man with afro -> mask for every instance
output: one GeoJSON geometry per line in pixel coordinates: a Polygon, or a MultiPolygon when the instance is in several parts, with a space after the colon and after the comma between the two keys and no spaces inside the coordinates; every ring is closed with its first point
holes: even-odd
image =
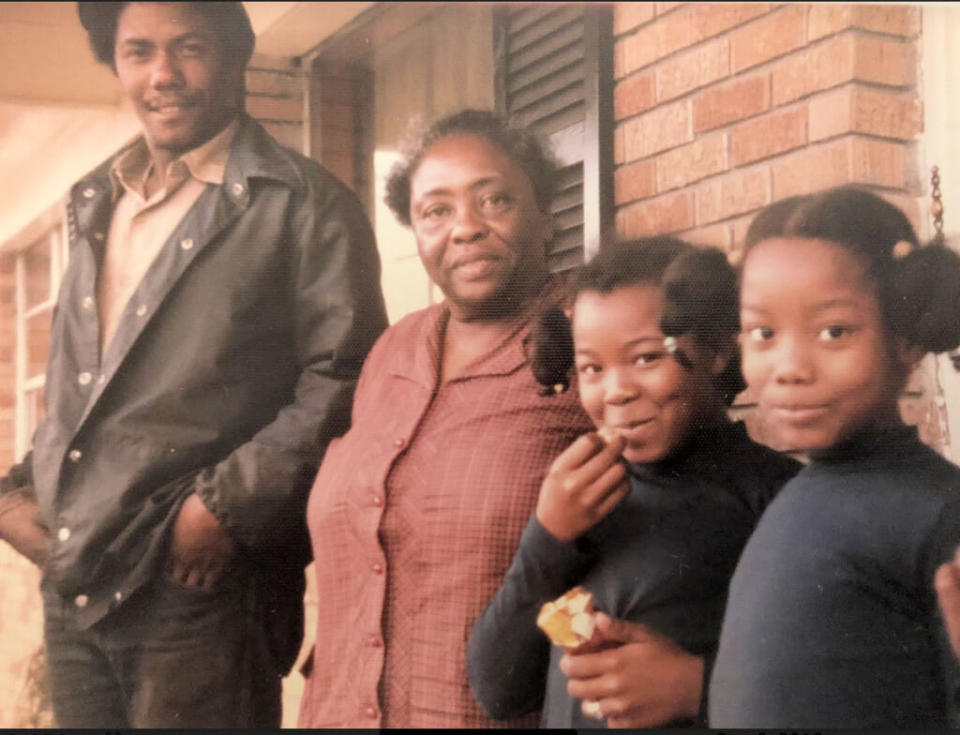
{"type": "Polygon", "coordinates": [[[219,728],[280,726],[281,679],[289,669],[301,645],[304,568],[310,553],[304,517],[307,493],[326,445],[346,429],[357,375],[365,355],[386,324],[374,236],[357,198],[318,164],[278,144],[244,110],[245,68],[255,45],[250,22],[240,2],[77,3],[96,58],[109,66],[140,120],[143,134],[74,185],[68,197],[70,256],[52,325],[44,414],[29,455],[0,482],[0,537],[41,567],[49,680],[56,723],[65,728],[219,728]]]}

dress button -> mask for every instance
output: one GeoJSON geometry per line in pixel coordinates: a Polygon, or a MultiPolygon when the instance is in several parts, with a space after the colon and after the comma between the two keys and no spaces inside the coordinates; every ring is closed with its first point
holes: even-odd
{"type": "Polygon", "coordinates": [[[375,495],[372,500],[373,505],[377,507],[382,507],[384,503],[383,497],[379,495],[375,495]]]}
{"type": "Polygon", "coordinates": [[[136,314],[141,317],[145,315],[147,311],[147,308],[145,304],[140,304],[136,310],[136,314]]]}
{"type": "Polygon", "coordinates": [[[98,376],[97,382],[99,385],[103,385],[105,383],[106,379],[106,375],[102,374],[98,376]]]}
{"type": "Polygon", "coordinates": [[[68,454],[69,459],[74,462],[78,462],[82,457],[82,452],[78,449],[72,449],[68,454]]]}
{"type": "Polygon", "coordinates": [[[68,541],[71,535],[70,529],[66,527],[61,527],[58,531],[57,536],[58,540],[62,542],[68,541]]]}
{"type": "Polygon", "coordinates": [[[241,197],[244,193],[244,186],[239,183],[235,183],[232,188],[233,194],[237,197],[241,197]]]}
{"type": "Polygon", "coordinates": [[[83,298],[82,303],[82,307],[87,310],[91,310],[94,305],[94,300],[92,297],[88,296],[83,298]]]}
{"type": "Polygon", "coordinates": [[[192,238],[184,238],[180,243],[180,247],[185,251],[192,249],[194,245],[194,242],[192,238]]]}
{"type": "Polygon", "coordinates": [[[96,194],[96,190],[92,187],[86,187],[82,192],[82,196],[87,199],[92,199],[96,194]]]}
{"type": "Polygon", "coordinates": [[[104,233],[100,232],[96,232],[93,236],[96,241],[100,242],[104,240],[104,233]]]}
{"type": "Polygon", "coordinates": [[[75,598],[74,602],[77,608],[84,608],[88,604],[89,600],[88,596],[84,594],[80,594],[75,598]]]}
{"type": "Polygon", "coordinates": [[[405,444],[405,439],[403,438],[398,438],[394,440],[394,446],[398,448],[402,448],[405,444]]]}
{"type": "Polygon", "coordinates": [[[91,383],[92,379],[92,374],[88,372],[81,372],[78,376],[77,380],[80,385],[85,386],[91,383]]]}
{"type": "Polygon", "coordinates": [[[377,718],[377,711],[374,707],[370,706],[365,709],[365,714],[367,718],[377,718]]]}
{"type": "Polygon", "coordinates": [[[384,570],[382,565],[378,563],[376,563],[371,566],[372,571],[376,574],[382,574],[384,570]]]}
{"type": "Polygon", "coordinates": [[[120,591],[115,591],[114,596],[114,600],[119,603],[122,599],[122,592],[120,591]]]}

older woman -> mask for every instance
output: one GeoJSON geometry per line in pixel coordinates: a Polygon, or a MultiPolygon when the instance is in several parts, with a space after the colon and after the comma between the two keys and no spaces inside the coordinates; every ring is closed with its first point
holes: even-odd
{"type": "Polygon", "coordinates": [[[590,425],[573,393],[543,397],[529,369],[522,344],[538,306],[553,293],[544,251],[553,233],[549,206],[555,167],[541,145],[526,132],[508,128],[491,113],[467,110],[436,122],[389,178],[387,202],[401,222],[413,228],[424,267],[446,301],[405,317],[383,334],[366,361],[355,398],[351,431],[330,446],[312,489],[307,515],[314,552],[319,596],[316,647],[299,719],[302,727],[472,727],[536,725],[536,716],[505,723],[491,721],[473,699],[465,672],[465,648],[472,624],[500,584],[535,504],[544,473],[553,458],[590,425]]]}

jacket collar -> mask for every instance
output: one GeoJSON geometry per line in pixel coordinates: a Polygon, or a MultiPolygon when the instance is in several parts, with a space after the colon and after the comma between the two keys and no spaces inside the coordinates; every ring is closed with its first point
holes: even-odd
{"type": "MultiPolygon", "coordinates": [[[[250,182],[254,179],[270,179],[295,189],[305,187],[289,155],[269,137],[258,123],[244,115],[233,142],[222,185],[208,185],[194,206],[175,228],[168,241],[151,264],[126,309],[133,309],[136,302],[161,305],[190,265],[217,235],[246,210],[250,203],[250,182]]],[[[91,283],[95,278],[112,210],[112,185],[109,174],[114,155],[77,183],[71,190],[71,204],[68,208],[71,246],[78,245],[74,261],[86,271],[91,283]]],[[[78,432],[110,384],[113,376],[127,358],[136,342],[157,313],[156,309],[137,321],[134,329],[118,330],[100,360],[103,383],[98,382],[77,425],[78,432]]]]}
{"type": "Polygon", "coordinates": [[[224,187],[233,200],[245,207],[249,202],[250,181],[254,179],[263,178],[279,182],[296,191],[302,191],[306,185],[289,153],[272,138],[266,132],[260,124],[247,115],[243,113],[224,174],[224,187]]]}
{"type": "MultiPolygon", "coordinates": [[[[238,129],[233,141],[224,174],[223,189],[231,200],[245,208],[249,203],[250,182],[254,179],[263,178],[279,182],[296,191],[303,191],[305,183],[288,153],[270,137],[259,123],[245,113],[240,116],[238,129]]],[[[137,144],[138,138],[128,143],[72,186],[70,192],[70,200],[77,213],[77,225],[81,232],[89,229],[98,210],[112,190],[110,171],[117,159],[126,153],[137,144]]]]}

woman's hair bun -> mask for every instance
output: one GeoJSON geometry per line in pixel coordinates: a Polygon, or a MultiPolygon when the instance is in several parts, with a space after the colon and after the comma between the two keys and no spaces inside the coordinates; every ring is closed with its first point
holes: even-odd
{"type": "Polygon", "coordinates": [[[891,293],[886,301],[889,309],[888,318],[895,326],[896,332],[904,336],[910,343],[927,351],[937,353],[955,349],[960,343],[960,255],[941,244],[931,244],[913,250],[896,261],[890,284],[891,293]]]}

